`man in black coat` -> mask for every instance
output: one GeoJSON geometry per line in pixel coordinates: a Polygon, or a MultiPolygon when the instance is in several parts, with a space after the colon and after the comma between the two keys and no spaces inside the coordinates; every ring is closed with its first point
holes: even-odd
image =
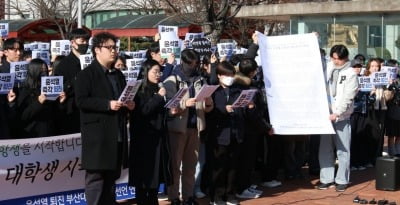
{"type": "Polygon", "coordinates": [[[74,88],[77,75],[81,71],[81,67],[79,57],[82,54],[86,54],[88,47],[88,42],[90,35],[86,30],[80,29],[73,29],[69,35],[69,38],[71,42],[71,50],[70,54],[61,61],[55,70],[54,73],[55,76],[63,76],[64,82],[64,88],[67,98],[66,103],[66,109],[64,113],[60,113],[58,125],[58,134],[71,134],[80,132],[79,115],[79,111],[75,104],[75,97],[74,88]]]}
{"type": "Polygon", "coordinates": [[[123,74],[118,70],[112,69],[112,65],[117,57],[116,37],[109,33],[100,33],[93,37],[93,45],[92,52],[95,58],[92,64],[79,73],[76,81],[75,92],[76,104],[80,110],[82,143],[82,168],[86,170],[85,183],[85,192],[88,205],[98,205],[102,204],[106,205],[115,204],[115,180],[120,177],[121,165],[127,166],[127,134],[126,119],[128,110],[133,110],[134,104],[132,101],[126,104],[117,100],[124,88],[126,83],[123,74]]]}

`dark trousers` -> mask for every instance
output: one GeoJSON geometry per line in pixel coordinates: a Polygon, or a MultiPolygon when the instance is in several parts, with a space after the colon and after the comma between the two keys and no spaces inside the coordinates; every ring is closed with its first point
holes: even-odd
{"type": "Polygon", "coordinates": [[[308,158],[309,170],[310,174],[316,173],[319,175],[320,168],[319,163],[318,155],[319,151],[320,137],[322,136],[318,135],[311,135],[310,137],[309,144],[309,148],[308,152],[309,154],[308,158]]]}
{"type": "Polygon", "coordinates": [[[266,160],[265,164],[263,168],[263,181],[265,182],[269,181],[276,180],[278,175],[278,171],[280,167],[280,165],[283,159],[282,154],[283,156],[283,141],[282,139],[281,141],[280,136],[273,135],[275,136],[268,136],[264,139],[266,139],[266,145],[267,149],[266,160]]]}
{"type": "Polygon", "coordinates": [[[242,145],[241,144],[242,147],[240,155],[240,159],[238,169],[238,176],[241,176],[237,178],[238,182],[238,193],[240,193],[251,186],[251,180],[252,172],[254,169],[256,160],[257,150],[257,146],[258,138],[260,138],[260,136],[254,135],[246,135],[242,145]]]}
{"type": "Polygon", "coordinates": [[[151,189],[137,188],[135,189],[136,197],[136,201],[138,205],[158,205],[158,196],[157,198],[158,190],[156,189],[151,189]]]}
{"type": "Polygon", "coordinates": [[[112,170],[108,171],[90,170],[86,170],[85,181],[85,193],[87,205],[109,205],[116,204],[115,185],[115,180],[119,178],[120,174],[120,170],[116,171],[112,170]]]}
{"type": "Polygon", "coordinates": [[[215,145],[213,152],[214,168],[213,166],[212,182],[210,188],[210,198],[213,202],[215,199],[220,200],[224,198],[228,195],[236,194],[236,176],[239,158],[240,146],[236,141],[232,140],[230,144],[226,146],[222,145],[215,145]]]}

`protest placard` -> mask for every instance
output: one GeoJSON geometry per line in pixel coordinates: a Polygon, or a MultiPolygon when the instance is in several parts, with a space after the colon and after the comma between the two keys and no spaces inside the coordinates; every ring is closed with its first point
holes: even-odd
{"type": "Polygon", "coordinates": [[[82,71],[84,69],[91,64],[94,59],[92,55],[93,54],[83,54],[85,55],[80,55],[79,57],[82,71]]]}
{"type": "Polygon", "coordinates": [[[191,42],[193,49],[199,53],[202,60],[203,56],[210,55],[212,54],[211,47],[211,41],[209,39],[205,38],[196,38],[191,42]]]}
{"type": "Polygon", "coordinates": [[[373,87],[374,89],[374,83],[373,85],[372,78],[369,76],[360,76],[359,78],[358,76],[359,87],[361,91],[372,91],[373,87]]]}
{"type": "Polygon", "coordinates": [[[380,71],[382,72],[375,72],[371,74],[372,78],[372,83],[375,85],[388,85],[389,83],[390,78],[390,74],[388,72],[384,72],[380,71]]]}
{"type": "Polygon", "coordinates": [[[144,59],[146,58],[146,52],[148,51],[144,50],[140,50],[138,51],[124,51],[124,54],[131,57],[131,58],[135,58],[144,59]]]}
{"type": "Polygon", "coordinates": [[[70,52],[70,41],[68,40],[51,40],[51,54],[54,55],[63,55],[65,56],[69,54],[70,52]]]}
{"type": "Polygon", "coordinates": [[[163,38],[166,40],[161,40],[159,41],[160,45],[160,53],[162,58],[168,58],[170,54],[174,54],[175,56],[175,58],[180,58],[181,46],[180,39],[176,38],[163,38]]]}
{"type": "Polygon", "coordinates": [[[32,50],[32,59],[41,59],[47,63],[48,64],[50,64],[50,55],[49,51],[39,50],[32,50]]]}
{"type": "Polygon", "coordinates": [[[118,101],[122,101],[120,102],[125,103],[129,101],[133,101],[134,98],[142,82],[142,80],[135,80],[131,81],[128,81],[126,86],[125,87],[118,100],[118,101]]]}
{"type": "Polygon", "coordinates": [[[276,134],[287,135],[312,134],[335,134],[332,123],[329,119],[329,107],[321,59],[320,51],[317,38],[315,34],[307,34],[276,36],[266,36],[257,32],[260,50],[260,58],[262,65],[266,93],[267,95],[269,115],[276,134]],[[300,69],[293,69],[293,65],[308,65],[300,69]]]}
{"type": "Polygon", "coordinates": [[[158,32],[160,35],[161,39],[163,39],[163,37],[170,35],[178,37],[178,28],[179,27],[175,26],[159,25],[158,28],[158,32]]]}
{"type": "Polygon", "coordinates": [[[63,91],[63,76],[42,76],[41,79],[41,93],[45,95],[47,100],[56,100],[63,91]]]}
{"type": "Polygon", "coordinates": [[[232,105],[233,108],[241,107],[245,107],[247,106],[251,103],[254,96],[257,91],[256,89],[250,89],[248,90],[242,90],[241,94],[239,96],[232,105]]]}
{"type": "Polygon", "coordinates": [[[381,72],[388,72],[390,77],[389,78],[393,80],[396,79],[397,79],[398,75],[398,67],[383,66],[381,69],[381,72]]]}
{"type": "Polygon", "coordinates": [[[0,73],[0,94],[5,94],[9,93],[10,90],[14,87],[15,77],[15,73],[0,73]]]}
{"type": "Polygon", "coordinates": [[[16,81],[21,82],[25,80],[27,76],[28,61],[20,61],[18,62],[11,62],[10,65],[10,73],[15,73],[15,77],[16,81]]]}
{"type": "Polygon", "coordinates": [[[7,38],[9,34],[9,24],[7,23],[0,23],[0,34],[2,38],[7,38]]]}
{"type": "Polygon", "coordinates": [[[220,85],[203,85],[199,92],[197,93],[195,97],[196,101],[204,101],[205,99],[206,98],[211,97],[211,96],[219,86],[220,85]]]}
{"type": "Polygon", "coordinates": [[[138,70],[124,70],[126,71],[122,71],[122,72],[125,77],[126,82],[134,80],[137,80],[140,71],[138,70]]]}
{"type": "Polygon", "coordinates": [[[147,59],[139,58],[136,58],[132,59],[127,59],[126,62],[127,67],[128,71],[136,71],[140,70],[140,69],[142,65],[142,63],[147,59]]]}
{"type": "Polygon", "coordinates": [[[217,46],[218,53],[220,57],[229,57],[236,53],[235,52],[236,48],[234,43],[232,42],[228,43],[218,43],[217,46]]]}
{"type": "Polygon", "coordinates": [[[193,48],[192,43],[193,40],[196,39],[200,38],[204,38],[204,34],[203,32],[201,33],[187,33],[185,34],[184,45],[185,48],[193,48]]]}
{"type": "Polygon", "coordinates": [[[167,108],[178,108],[180,104],[180,102],[187,92],[188,92],[189,88],[181,88],[166,104],[164,107],[167,108]]]}

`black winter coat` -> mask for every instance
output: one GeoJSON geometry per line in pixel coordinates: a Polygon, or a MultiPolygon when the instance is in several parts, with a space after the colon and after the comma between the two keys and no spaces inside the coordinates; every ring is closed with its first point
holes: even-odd
{"type": "Polygon", "coordinates": [[[144,92],[140,89],[135,98],[135,103],[136,105],[130,119],[130,131],[131,135],[130,146],[131,144],[130,154],[129,185],[141,188],[158,188],[159,184],[164,182],[168,185],[172,183],[171,162],[169,156],[169,142],[167,133],[165,117],[166,113],[164,97],[157,94],[159,89],[158,85],[149,83],[144,90],[144,92]]]}
{"type": "MultiPolygon", "coordinates": [[[[82,168],[88,170],[118,170],[120,165],[119,155],[122,156],[122,165],[127,166],[127,151],[126,118],[128,111],[122,108],[118,111],[114,111],[110,109],[110,100],[116,100],[111,84],[107,78],[106,74],[98,61],[94,60],[89,66],[79,73],[76,81],[75,92],[76,104],[80,110],[82,143],[82,168]],[[122,150],[118,148],[118,137],[121,133],[122,145],[122,150]]],[[[119,96],[126,85],[125,78],[121,71],[116,70],[114,74],[117,75],[117,81],[119,93],[116,94],[119,96]]]]}

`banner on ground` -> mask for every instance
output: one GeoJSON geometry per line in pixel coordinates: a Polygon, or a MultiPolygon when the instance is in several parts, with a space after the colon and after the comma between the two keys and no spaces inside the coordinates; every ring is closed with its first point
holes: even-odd
{"type": "MultiPolygon", "coordinates": [[[[73,134],[60,136],[40,138],[9,140],[0,140],[0,205],[8,205],[12,204],[25,205],[85,205],[86,203],[84,192],[84,178],[85,172],[81,168],[81,148],[82,144],[80,134],[73,134]]],[[[134,197],[135,189],[127,186],[128,178],[128,171],[126,168],[117,182],[116,191],[117,200],[129,199],[134,197]]],[[[162,185],[159,190],[162,190],[162,185]]]]}
{"type": "Polygon", "coordinates": [[[317,38],[314,34],[309,34],[278,36],[268,37],[258,32],[260,51],[269,111],[270,119],[276,134],[291,135],[314,134],[334,134],[335,132],[329,119],[329,108],[327,94],[323,74],[323,70],[317,38]]]}
{"type": "Polygon", "coordinates": [[[8,94],[10,90],[14,87],[15,77],[15,73],[0,73],[0,94],[8,94]]]}

